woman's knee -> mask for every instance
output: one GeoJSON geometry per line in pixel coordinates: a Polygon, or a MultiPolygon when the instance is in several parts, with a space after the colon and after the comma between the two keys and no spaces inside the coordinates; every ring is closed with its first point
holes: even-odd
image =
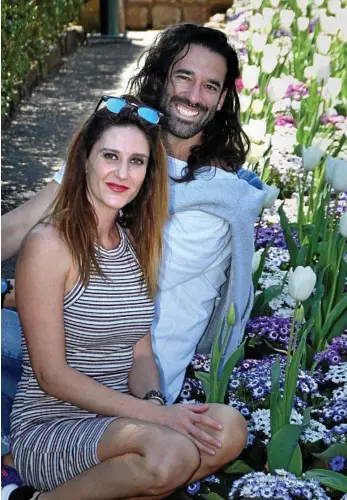
{"type": "Polygon", "coordinates": [[[188,482],[198,469],[200,465],[200,455],[198,450],[194,443],[188,438],[174,431],[169,430],[170,437],[167,436],[163,443],[158,435],[155,447],[149,450],[145,458],[145,466],[148,477],[152,477],[152,485],[147,492],[152,495],[160,495],[180,487],[188,482]]]}

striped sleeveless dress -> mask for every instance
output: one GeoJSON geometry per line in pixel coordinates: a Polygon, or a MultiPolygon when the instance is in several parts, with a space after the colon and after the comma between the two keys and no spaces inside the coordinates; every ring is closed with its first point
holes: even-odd
{"type": "MultiPolygon", "coordinates": [[[[98,246],[99,264],[106,276],[91,275],[87,288],[79,282],[64,296],[64,323],[66,342],[66,355],[69,366],[76,369],[108,387],[128,394],[128,377],[133,361],[133,346],[149,331],[154,313],[154,304],[150,298],[137,257],[125,231],[119,225],[120,243],[116,249],[106,250],[98,246]]],[[[23,337],[23,371],[15,399],[11,416],[11,428],[12,450],[16,467],[24,482],[41,491],[51,490],[87,469],[99,463],[97,456],[97,445],[106,428],[116,417],[105,417],[94,414],[51,396],[41,390],[33,373],[26,344],[23,337]]]]}

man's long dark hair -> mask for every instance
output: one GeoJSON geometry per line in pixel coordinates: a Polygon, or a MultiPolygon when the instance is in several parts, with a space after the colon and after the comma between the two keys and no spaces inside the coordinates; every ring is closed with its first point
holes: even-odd
{"type": "Polygon", "coordinates": [[[191,148],[191,153],[188,159],[188,168],[182,181],[189,181],[194,179],[194,173],[203,166],[214,165],[229,171],[236,171],[245,161],[249,146],[249,141],[240,124],[239,117],[240,105],[235,83],[240,76],[240,68],[237,54],[234,48],[229,45],[226,35],[218,30],[191,24],[182,24],[169,27],[158,35],[154,43],[144,54],[145,59],[143,67],[130,82],[130,92],[138,97],[148,105],[158,109],[171,71],[172,65],[177,62],[178,55],[184,50],[182,57],[187,53],[191,44],[199,45],[205,47],[211,51],[224,57],[227,67],[227,71],[223,89],[226,93],[225,101],[220,111],[217,111],[213,119],[204,127],[202,143],[191,148]]]}

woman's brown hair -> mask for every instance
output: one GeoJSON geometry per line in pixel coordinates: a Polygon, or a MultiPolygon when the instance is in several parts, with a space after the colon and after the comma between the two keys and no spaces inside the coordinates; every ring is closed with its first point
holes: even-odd
{"type": "MultiPolygon", "coordinates": [[[[71,251],[74,260],[79,267],[80,278],[86,286],[92,271],[103,275],[98,263],[98,257],[95,245],[98,241],[97,227],[98,221],[93,207],[88,198],[88,190],[86,178],[85,165],[94,145],[110,127],[135,126],[145,134],[150,148],[150,155],[145,178],[141,188],[135,199],[121,209],[116,222],[129,229],[135,241],[136,252],[151,296],[155,293],[162,248],[163,230],[168,214],[168,188],[167,157],[161,138],[160,127],[149,123],[138,117],[135,108],[126,107],[118,114],[110,112],[106,107],[95,112],[74,136],[69,148],[63,180],[56,197],[44,219],[53,221],[71,251]]],[[[139,100],[128,96],[123,96],[135,104],[141,104],[139,100]]]]}

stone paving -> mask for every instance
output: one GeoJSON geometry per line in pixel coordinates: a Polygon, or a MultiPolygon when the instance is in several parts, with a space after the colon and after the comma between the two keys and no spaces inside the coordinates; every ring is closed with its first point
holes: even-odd
{"type": "MultiPolygon", "coordinates": [[[[35,89],[29,100],[23,102],[10,124],[5,125],[2,131],[2,214],[16,207],[31,197],[45,185],[59,168],[64,158],[69,141],[74,131],[92,112],[100,96],[107,94],[119,95],[125,92],[130,77],[136,69],[139,56],[153,40],[157,32],[153,31],[127,33],[127,41],[99,41],[92,39],[67,58],[57,74],[35,89]]],[[[15,258],[2,264],[2,276],[13,277],[15,258]]]]}

